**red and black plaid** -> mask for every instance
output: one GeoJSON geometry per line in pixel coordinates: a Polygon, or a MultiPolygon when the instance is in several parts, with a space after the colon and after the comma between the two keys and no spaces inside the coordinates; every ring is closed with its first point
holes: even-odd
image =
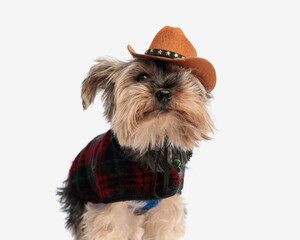
{"type": "Polygon", "coordinates": [[[169,169],[169,185],[165,194],[163,190],[164,173],[156,173],[140,163],[127,160],[125,160],[119,156],[119,149],[114,144],[111,130],[103,134],[98,136],[91,141],[79,154],[75,159],[69,173],[69,186],[72,193],[83,200],[96,203],[107,203],[130,200],[157,200],[157,195],[163,198],[169,197],[181,191],[183,187],[184,175],[180,176],[174,167],[169,169]],[[156,195],[153,194],[155,179],[157,174],[156,189],[156,195]]]}

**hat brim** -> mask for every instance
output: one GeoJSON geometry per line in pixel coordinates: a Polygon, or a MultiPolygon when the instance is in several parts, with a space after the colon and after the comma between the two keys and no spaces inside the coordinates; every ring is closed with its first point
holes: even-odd
{"type": "Polygon", "coordinates": [[[203,58],[199,57],[189,57],[177,59],[158,56],[149,55],[145,54],[140,54],[136,53],[130,45],[128,45],[127,48],[131,55],[136,58],[145,58],[156,59],[169,62],[185,67],[190,68],[192,71],[199,79],[208,92],[212,91],[214,88],[216,84],[216,73],[215,69],[211,63],[207,60],[203,58]]]}

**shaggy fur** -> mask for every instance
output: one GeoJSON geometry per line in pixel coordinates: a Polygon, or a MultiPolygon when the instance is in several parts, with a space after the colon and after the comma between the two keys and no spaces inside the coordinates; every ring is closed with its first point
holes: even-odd
{"type": "MultiPolygon", "coordinates": [[[[161,164],[164,158],[158,149],[162,149],[167,140],[170,155],[177,158],[182,159],[182,169],[192,154],[192,149],[197,146],[199,141],[210,139],[209,134],[213,132],[214,126],[206,108],[206,104],[211,96],[205,89],[199,80],[190,70],[180,66],[165,62],[151,59],[136,59],[129,62],[123,62],[115,60],[99,59],[97,64],[90,71],[82,86],[82,97],[84,110],[94,101],[97,92],[101,91],[105,109],[104,115],[111,124],[115,140],[121,145],[120,153],[124,159],[143,163],[153,170],[159,172],[163,171],[161,164]],[[157,98],[156,93],[161,90],[169,90],[172,99],[167,103],[162,104],[157,98]],[[158,160],[158,167],[155,165],[158,160]]],[[[185,210],[180,194],[161,200],[161,204],[141,215],[136,214],[141,203],[133,201],[118,202],[109,204],[97,204],[82,202],[70,193],[66,184],[59,192],[63,209],[68,214],[66,226],[73,232],[76,240],[140,240],[175,240],[183,236],[185,227],[184,226],[185,210]]]]}
{"type": "Polygon", "coordinates": [[[68,187],[68,179],[63,183],[63,187],[58,189],[57,194],[60,198],[60,202],[62,206],[63,211],[67,213],[66,226],[66,227],[72,231],[72,234],[75,234],[79,226],[82,219],[82,216],[85,210],[84,204],[85,203],[81,201],[71,193],[68,187]]]}
{"type": "MultiPolygon", "coordinates": [[[[123,146],[120,150],[119,154],[122,158],[126,160],[139,162],[141,163],[145,163],[150,169],[154,171],[162,172],[164,171],[162,166],[163,164],[162,159],[163,161],[163,152],[158,150],[161,150],[159,149],[149,149],[143,154],[142,154],[137,150],[129,147],[125,147],[123,146]],[[156,169],[156,166],[156,160],[158,160],[158,165],[156,169]]],[[[180,159],[181,161],[181,169],[183,169],[186,165],[192,155],[192,151],[191,150],[185,151],[179,148],[173,147],[169,147],[168,151],[169,151],[170,158],[168,159],[171,166],[172,164],[170,161],[172,159],[180,159]]],[[[118,140],[114,139],[112,140],[116,141],[118,140]]],[[[118,143],[115,145],[119,145],[118,143]]]]}

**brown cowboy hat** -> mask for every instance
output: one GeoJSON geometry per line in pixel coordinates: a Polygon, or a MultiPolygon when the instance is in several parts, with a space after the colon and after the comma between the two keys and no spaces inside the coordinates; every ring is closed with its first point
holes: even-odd
{"type": "Polygon", "coordinates": [[[148,50],[144,54],[140,54],[136,53],[130,45],[126,46],[133,57],[144,58],[148,58],[157,59],[170,62],[186,67],[191,68],[193,73],[196,75],[207,90],[208,91],[212,91],[216,84],[216,72],[212,64],[207,60],[203,58],[197,57],[197,52],[193,46],[184,34],[180,28],[176,28],[168,26],[166,26],[159,31],[154,38],[148,50]]]}

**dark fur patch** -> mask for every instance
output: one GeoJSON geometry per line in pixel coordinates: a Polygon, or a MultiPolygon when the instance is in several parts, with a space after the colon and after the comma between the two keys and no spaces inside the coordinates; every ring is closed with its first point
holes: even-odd
{"type": "Polygon", "coordinates": [[[136,63],[140,64],[141,69],[137,72],[137,76],[142,73],[143,73],[142,70],[144,67],[147,71],[144,72],[148,75],[149,75],[149,79],[144,82],[144,83],[148,85],[154,90],[156,90],[162,88],[172,88],[176,87],[180,84],[182,79],[181,78],[182,74],[179,74],[185,72],[184,68],[180,66],[171,63],[167,63],[163,61],[156,60],[150,59],[136,59],[131,63],[136,63]]]}
{"type": "Polygon", "coordinates": [[[60,198],[59,202],[60,202],[62,207],[61,208],[63,212],[67,213],[66,222],[66,228],[70,230],[71,231],[73,235],[75,235],[77,231],[82,218],[85,211],[85,203],[72,194],[69,189],[68,184],[68,180],[64,181],[63,186],[62,188],[58,188],[57,193],[57,194],[60,198]]]}
{"type": "MultiPolygon", "coordinates": [[[[146,153],[142,155],[136,150],[129,147],[121,147],[118,143],[118,141],[115,136],[113,139],[114,143],[119,150],[119,153],[122,158],[126,160],[139,162],[144,164],[152,170],[154,171],[157,170],[160,172],[163,172],[163,168],[162,166],[164,158],[163,153],[165,152],[162,150],[156,149],[158,150],[149,149],[146,153]],[[158,160],[158,169],[154,169],[156,168],[156,160],[158,160]]],[[[192,152],[191,150],[185,151],[179,148],[174,147],[170,147],[169,150],[172,154],[172,159],[180,159],[181,163],[181,168],[184,169],[187,163],[191,157],[192,156],[192,152]]],[[[171,164],[171,162],[168,163],[171,164]]]]}

